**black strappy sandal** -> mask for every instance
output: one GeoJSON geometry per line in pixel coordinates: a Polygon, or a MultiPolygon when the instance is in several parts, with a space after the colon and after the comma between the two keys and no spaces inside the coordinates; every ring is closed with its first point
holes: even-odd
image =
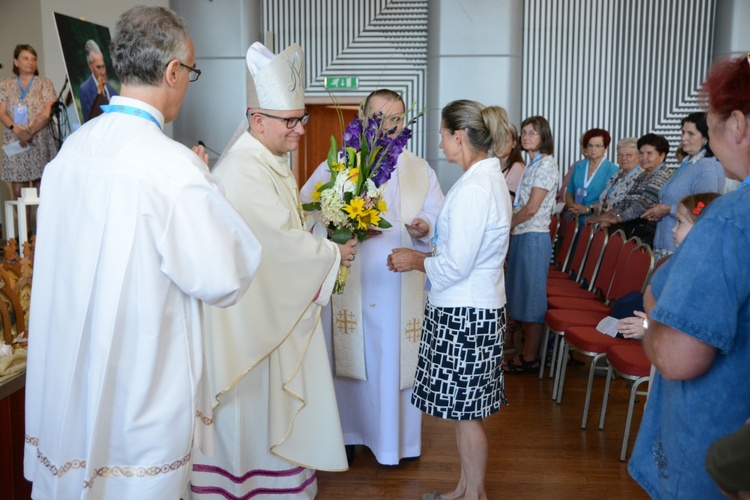
{"type": "Polygon", "coordinates": [[[540,360],[538,359],[531,361],[526,361],[521,353],[518,357],[520,361],[520,364],[516,364],[512,359],[508,361],[503,369],[505,374],[525,374],[529,373],[538,372],[540,365],[540,360]]]}

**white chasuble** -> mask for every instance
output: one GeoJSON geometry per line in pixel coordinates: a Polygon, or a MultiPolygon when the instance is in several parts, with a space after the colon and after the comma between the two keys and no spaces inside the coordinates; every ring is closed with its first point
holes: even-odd
{"type": "MultiPolygon", "coordinates": [[[[292,466],[325,470],[345,470],[347,465],[330,369],[320,319],[321,306],[328,302],[339,264],[338,247],[330,241],[317,239],[305,229],[295,180],[284,158],[274,156],[249,133],[244,133],[213,171],[224,183],[228,197],[255,233],[263,248],[261,264],[247,294],[233,308],[210,310],[207,350],[211,388],[215,398],[214,417],[218,441],[238,443],[240,454],[197,458],[191,488],[193,494],[200,494],[203,488],[215,488],[227,473],[245,480],[239,483],[231,482],[231,495],[242,496],[257,487],[266,488],[261,472],[272,470],[280,482],[274,488],[296,490],[309,479],[297,474],[286,476],[292,466]],[[257,422],[267,422],[267,426],[256,427],[257,422]]],[[[311,494],[309,489],[299,493],[303,496],[311,494]]]]}

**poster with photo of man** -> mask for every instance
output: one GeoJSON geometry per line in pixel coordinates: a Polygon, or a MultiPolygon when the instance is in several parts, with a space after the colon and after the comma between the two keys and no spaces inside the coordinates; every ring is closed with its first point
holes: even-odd
{"type": "Polygon", "coordinates": [[[110,36],[109,28],[84,20],[55,12],[54,17],[67,74],[71,87],[79,123],[83,123],[101,114],[100,106],[108,103],[112,96],[119,94],[120,84],[115,75],[109,54],[110,36]]]}

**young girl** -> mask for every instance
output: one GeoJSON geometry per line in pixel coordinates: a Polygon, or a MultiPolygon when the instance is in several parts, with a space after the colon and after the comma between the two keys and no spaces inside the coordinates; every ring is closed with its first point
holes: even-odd
{"type": "MultiPolygon", "coordinates": [[[[685,197],[681,199],[677,206],[676,215],[676,224],[672,231],[675,247],[678,247],[693,227],[698,218],[708,204],[720,196],[718,193],[697,193],[685,197]]],[[[638,339],[644,336],[643,320],[647,317],[644,311],[634,311],[635,316],[621,319],[617,325],[617,330],[626,338],[634,338],[638,339]]],[[[664,262],[669,256],[663,259],[664,262]]]]}

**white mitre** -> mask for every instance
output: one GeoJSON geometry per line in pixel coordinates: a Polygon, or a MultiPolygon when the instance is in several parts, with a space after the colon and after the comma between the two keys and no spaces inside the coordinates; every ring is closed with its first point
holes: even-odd
{"type": "Polygon", "coordinates": [[[276,56],[260,42],[256,42],[248,49],[246,59],[249,71],[247,104],[249,108],[272,110],[299,110],[305,108],[304,97],[304,54],[300,46],[295,43],[276,56]]]}

